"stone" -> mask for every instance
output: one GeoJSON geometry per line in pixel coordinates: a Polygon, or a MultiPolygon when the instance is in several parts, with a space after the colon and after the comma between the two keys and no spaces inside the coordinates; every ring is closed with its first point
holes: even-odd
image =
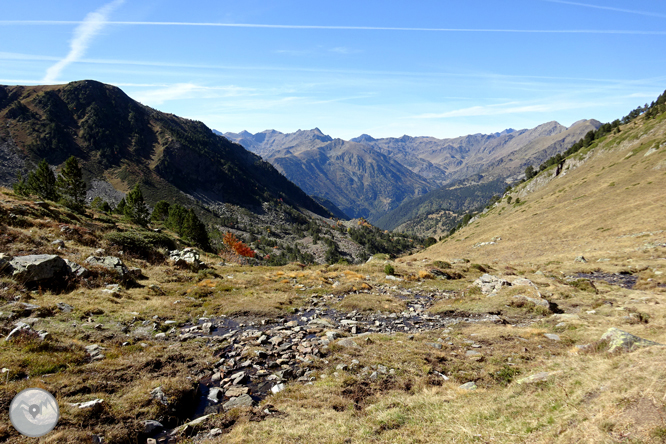
{"type": "Polygon", "coordinates": [[[278,383],[271,388],[271,392],[274,394],[276,394],[282,391],[286,388],[285,384],[281,383],[278,383]]]}
{"type": "Polygon", "coordinates": [[[207,323],[203,323],[201,327],[203,332],[206,334],[210,334],[213,329],[213,324],[209,322],[205,322],[207,323]]]}
{"type": "Polygon", "coordinates": [[[338,345],[345,348],[352,348],[359,349],[361,348],[355,341],[350,338],[344,338],[337,342],[338,345]]]}
{"type": "Polygon", "coordinates": [[[205,264],[200,260],[200,255],[198,251],[192,248],[186,248],[182,250],[173,250],[169,252],[169,259],[174,265],[179,266],[185,266],[197,270],[203,268],[205,268],[205,264]]]}
{"type": "Polygon", "coordinates": [[[543,335],[549,339],[556,341],[560,341],[560,339],[559,335],[551,333],[547,333],[543,335]]]}
{"type": "Polygon", "coordinates": [[[489,274],[485,273],[479,278],[475,280],[473,284],[477,286],[481,289],[482,293],[490,296],[494,296],[504,286],[511,286],[511,283],[504,279],[498,278],[489,274]]]}
{"type": "Polygon", "coordinates": [[[160,422],[153,420],[146,420],[143,422],[144,426],[144,433],[150,435],[163,429],[164,427],[160,422]]]}
{"type": "Polygon", "coordinates": [[[529,302],[537,306],[543,307],[548,309],[550,306],[550,302],[542,298],[534,298],[523,295],[517,295],[513,298],[529,302]]]}
{"type": "Polygon", "coordinates": [[[67,313],[72,312],[74,309],[74,307],[66,303],[62,302],[58,302],[56,305],[57,308],[61,311],[67,313]]]}
{"type": "Polygon", "coordinates": [[[51,245],[53,245],[61,249],[65,248],[65,243],[62,239],[58,239],[51,242],[51,245]]]}
{"type": "Polygon", "coordinates": [[[224,410],[226,411],[230,410],[234,408],[243,407],[251,407],[254,405],[254,401],[252,399],[247,393],[238,397],[231,399],[224,404],[223,405],[224,410]]]}
{"type": "Polygon", "coordinates": [[[208,396],[207,394],[207,399],[215,403],[217,403],[219,400],[223,395],[223,389],[222,389],[218,387],[212,387],[209,391],[208,396]]]}
{"type": "Polygon", "coordinates": [[[336,366],[336,370],[340,371],[344,371],[348,370],[348,366],[345,364],[339,364],[336,366]]]}
{"type": "Polygon", "coordinates": [[[472,381],[467,383],[466,383],[459,386],[458,388],[464,390],[476,390],[477,388],[476,383],[472,381]]]}
{"type": "Polygon", "coordinates": [[[5,339],[5,341],[9,341],[11,339],[15,337],[22,332],[28,332],[32,331],[32,330],[31,326],[26,323],[22,322],[18,322],[13,330],[9,333],[5,339]]]}
{"type": "Polygon", "coordinates": [[[249,389],[248,387],[240,386],[231,386],[226,390],[225,395],[226,396],[230,398],[237,397],[249,393],[249,389]]]}
{"type": "Polygon", "coordinates": [[[481,353],[475,350],[469,350],[464,354],[468,357],[479,356],[481,355],[481,353]]]}
{"type": "Polygon", "coordinates": [[[428,345],[439,350],[442,350],[443,347],[442,344],[437,342],[438,343],[427,343],[427,345],[428,345]]]}
{"type": "Polygon", "coordinates": [[[516,382],[518,384],[530,384],[545,381],[554,373],[544,372],[540,372],[521,379],[516,382]]]}
{"type": "Polygon", "coordinates": [[[104,399],[96,399],[94,400],[85,402],[77,403],[70,403],[71,407],[76,407],[80,409],[95,409],[100,407],[104,403],[104,399]]]}
{"type": "Polygon", "coordinates": [[[574,260],[574,262],[583,263],[587,263],[586,257],[585,259],[584,256],[580,255],[582,256],[577,256],[574,260]]]}
{"type": "Polygon", "coordinates": [[[165,292],[159,286],[155,284],[152,284],[148,286],[148,289],[154,294],[161,295],[165,295],[165,292]]]}
{"type": "Polygon", "coordinates": [[[642,347],[655,346],[663,346],[663,344],[648,340],[639,337],[612,327],[607,330],[601,338],[602,341],[608,341],[609,347],[608,352],[614,352],[620,349],[623,349],[627,351],[632,351],[642,347]]]}
{"type": "Polygon", "coordinates": [[[121,277],[129,277],[129,270],[119,258],[112,256],[89,256],[84,262],[89,265],[93,266],[97,266],[105,268],[109,270],[117,272],[121,277]]]}
{"type": "Polygon", "coordinates": [[[155,400],[159,402],[164,405],[168,405],[168,399],[161,386],[158,386],[150,392],[151,399],[155,400]]]}
{"type": "Polygon", "coordinates": [[[32,255],[15,257],[9,262],[12,272],[12,278],[20,282],[26,283],[45,282],[53,279],[66,277],[69,273],[69,269],[65,260],[56,255],[32,255]]]}
{"type": "Polygon", "coordinates": [[[328,340],[331,341],[332,341],[340,337],[340,333],[336,331],[328,331],[325,333],[328,340]]]}
{"type": "Polygon", "coordinates": [[[308,325],[317,326],[328,328],[334,328],[336,327],[332,323],[325,319],[319,318],[318,318],[311,320],[308,324],[308,325]]]}

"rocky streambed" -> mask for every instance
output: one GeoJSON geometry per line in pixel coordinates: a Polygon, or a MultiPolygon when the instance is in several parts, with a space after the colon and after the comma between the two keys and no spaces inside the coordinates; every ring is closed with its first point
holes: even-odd
{"type": "MultiPolygon", "coordinates": [[[[409,290],[395,290],[379,287],[373,291],[391,295],[406,302],[406,309],[400,313],[378,312],[340,311],[330,307],[345,297],[333,295],[311,296],[308,306],[283,317],[272,319],[237,316],[230,317],[200,318],[198,324],[185,326],[180,329],[179,340],[184,341],[206,337],[208,346],[219,346],[218,360],[211,369],[209,375],[199,381],[199,403],[192,417],[197,418],[238,407],[251,407],[270,394],[282,391],[288,384],[297,383],[308,384],[325,375],[322,371],[329,363],[326,358],[330,347],[359,348],[362,341],[371,340],[367,335],[375,333],[390,334],[402,333],[408,335],[446,328],[459,322],[503,322],[498,315],[482,314],[464,316],[432,315],[427,310],[435,301],[454,296],[453,292],[439,292],[421,293],[409,290]]],[[[392,374],[393,370],[382,365],[360,368],[357,361],[353,360],[347,364],[339,364],[337,370],[355,369],[360,374],[376,378],[383,374],[392,374]]],[[[168,437],[182,432],[179,428],[160,435],[161,442],[168,442],[168,437]]]]}

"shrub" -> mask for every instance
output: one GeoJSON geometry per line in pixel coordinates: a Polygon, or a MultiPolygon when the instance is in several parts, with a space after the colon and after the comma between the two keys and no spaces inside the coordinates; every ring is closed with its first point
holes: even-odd
{"type": "Polygon", "coordinates": [[[228,232],[224,235],[223,240],[224,244],[231,250],[241,256],[245,257],[254,258],[256,253],[249,247],[235,237],[232,233],[228,232]]]}
{"type": "Polygon", "coordinates": [[[384,271],[386,275],[393,275],[395,274],[395,270],[393,266],[390,264],[386,264],[384,268],[384,271]]]}
{"type": "Polygon", "coordinates": [[[162,233],[130,231],[131,232],[110,232],[103,236],[106,240],[118,246],[123,248],[123,250],[151,260],[158,260],[162,259],[164,255],[158,249],[174,250],[178,248],[174,239],[162,233]]]}

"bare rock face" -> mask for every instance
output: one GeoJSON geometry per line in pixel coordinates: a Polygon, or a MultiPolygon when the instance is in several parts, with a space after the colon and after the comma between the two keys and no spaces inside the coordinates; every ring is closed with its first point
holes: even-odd
{"type": "Polygon", "coordinates": [[[9,261],[9,265],[13,279],[25,283],[46,282],[58,278],[63,279],[69,274],[70,270],[65,260],[56,255],[29,255],[23,256],[15,257],[9,261]]]}
{"type": "Polygon", "coordinates": [[[129,270],[119,258],[111,256],[99,257],[101,256],[89,256],[84,263],[95,266],[100,266],[107,269],[115,271],[122,277],[126,277],[130,274],[129,270]]]}

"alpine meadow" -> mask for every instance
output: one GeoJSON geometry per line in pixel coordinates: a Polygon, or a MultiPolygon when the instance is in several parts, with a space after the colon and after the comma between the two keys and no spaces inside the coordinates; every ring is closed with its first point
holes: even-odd
{"type": "Polygon", "coordinates": [[[106,0],[62,2],[27,0],[2,6],[0,73],[0,443],[190,444],[221,443],[665,443],[666,439],[666,171],[666,61],[663,57],[666,5],[645,0],[586,3],[555,0],[451,2],[248,2],[106,0]],[[48,402],[23,400],[27,389],[44,389],[56,399],[57,423],[45,433],[48,402]]]}

